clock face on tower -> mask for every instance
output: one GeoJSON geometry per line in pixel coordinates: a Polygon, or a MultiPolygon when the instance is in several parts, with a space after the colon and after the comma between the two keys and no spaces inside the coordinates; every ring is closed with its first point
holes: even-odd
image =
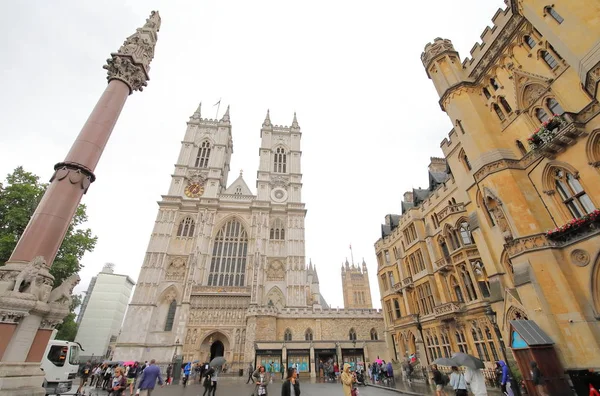
{"type": "Polygon", "coordinates": [[[197,198],[201,196],[204,192],[204,187],[201,183],[193,182],[188,184],[185,188],[184,192],[187,197],[192,198],[197,198]]]}

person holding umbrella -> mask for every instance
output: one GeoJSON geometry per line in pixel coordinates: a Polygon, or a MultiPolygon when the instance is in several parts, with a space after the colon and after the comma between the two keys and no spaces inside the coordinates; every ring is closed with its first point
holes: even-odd
{"type": "Polygon", "coordinates": [[[204,379],[203,385],[205,389],[203,395],[204,396],[211,396],[211,392],[212,390],[212,395],[215,395],[217,383],[216,379],[213,383],[213,378],[216,373],[215,369],[213,367],[209,367],[204,373],[205,376],[204,379]]]}
{"type": "Polygon", "coordinates": [[[458,366],[452,366],[452,373],[450,377],[450,385],[454,390],[456,396],[468,396],[467,384],[465,378],[463,374],[459,372],[458,366]]]}
{"type": "Polygon", "coordinates": [[[470,391],[476,396],[486,396],[488,395],[484,377],[482,372],[478,369],[473,369],[470,367],[466,367],[464,377],[468,386],[470,387],[470,391]]]}

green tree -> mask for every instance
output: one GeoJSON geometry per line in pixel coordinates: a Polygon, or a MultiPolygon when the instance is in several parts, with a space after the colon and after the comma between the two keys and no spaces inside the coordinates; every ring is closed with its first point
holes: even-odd
{"type": "MultiPolygon", "coordinates": [[[[18,167],[12,173],[8,175],[4,184],[0,183],[0,265],[4,265],[10,256],[42,197],[48,185],[40,182],[38,176],[26,171],[22,167],[18,167]]],[[[93,250],[97,241],[97,237],[92,235],[91,229],[78,228],[87,221],[86,205],[80,204],[66,234],[65,238],[49,272],[55,277],[54,286],[58,286],[69,276],[78,272],[82,267],[80,261],[85,253],[93,250]]]]}
{"type": "Polygon", "coordinates": [[[72,299],[70,307],[70,312],[65,318],[61,324],[56,327],[58,331],[56,337],[57,340],[74,341],[77,333],[77,325],[75,321],[76,316],[75,311],[77,307],[81,304],[82,300],[81,295],[72,295],[72,299]]]}

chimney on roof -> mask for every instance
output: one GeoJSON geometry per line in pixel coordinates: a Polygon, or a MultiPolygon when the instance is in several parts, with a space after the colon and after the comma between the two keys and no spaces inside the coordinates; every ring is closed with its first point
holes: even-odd
{"type": "Polygon", "coordinates": [[[413,196],[413,192],[412,191],[408,191],[404,193],[403,198],[404,202],[408,203],[412,203],[414,198],[413,196]]]}
{"type": "Polygon", "coordinates": [[[446,161],[444,158],[432,157],[430,159],[430,163],[428,167],[429,172],[444,173],[446,172],[447,164],[446,166],[446,161]]]}

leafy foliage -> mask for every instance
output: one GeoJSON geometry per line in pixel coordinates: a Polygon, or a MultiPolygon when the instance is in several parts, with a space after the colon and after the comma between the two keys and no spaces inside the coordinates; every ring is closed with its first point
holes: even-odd
{"type": "MultiPolygon", "coordinates": [[[[12,174],[8,175],[4,184],[0,184],[0,265],[4,265],[10,256],[47,188],[47,184],[40,183],[38,176],[26,171],[21,167],[17,167],[12,174]]],[[[65,238],[49,272],[55,277],[54,286],[58,286],[69,276],[78,272],[82,268],[80,261],[85,253],[93,250],[97,241],[97,237],[92,235],[91,230],[77,228],[87,220],[86,207],[80,204],[66,234],[65,238]]]]}

